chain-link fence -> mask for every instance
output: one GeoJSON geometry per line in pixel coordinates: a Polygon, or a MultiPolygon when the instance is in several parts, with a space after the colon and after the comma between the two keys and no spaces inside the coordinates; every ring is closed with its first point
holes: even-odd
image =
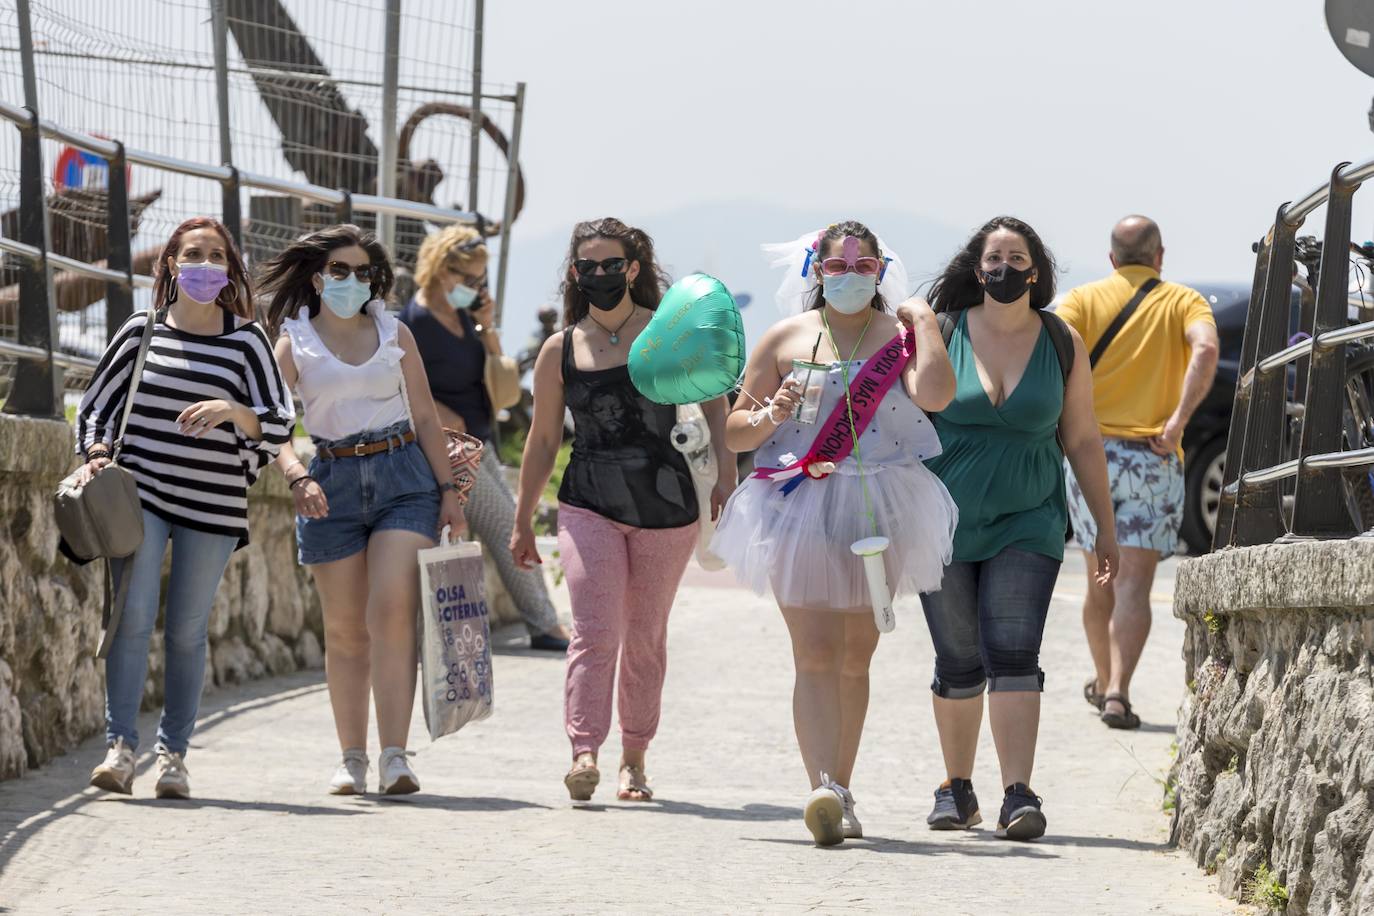
{"type": "MultiPolygon", "coordinates": [[[[28,0],[38,110],[43,120],[83,134],[116,139],[130,149],[197,163],[219,164],[227,141],[230,164],[242,173],[367,195],[382,195],[381,155],[387,132],[383,125],[386,0],[123,0],[115,4],[83,0],[28,0]],[[227,34],[226,99],[217,92],[215,29],[221,21],[227,34]],[[228,110],[227,137],[222,133],[220,110],[228,110]]],[[[400,0],[394,137],[397,145],[396,198],[478,213],[490,225],[505,213],[509,171],[503,148],[518,119],[515,86],[484,84],[479,104],[485,129],[478,142],[475,201],[471,196],[475,5],[481,0],[400,0]]],[[[53,253],[102,267],[107,262],[108,162],[99,156],[54,138],[42,140],[43,185],[53,253]]],[[[190,215],[225,213],[222,182],[135,163],[127,170],[133,273],[151,274],[158,250],[173,228],[190,215]]],[[[265,258],[303,231],[337,221],[339,208],[288,192],[247,187],[239,193],[242,245],[250,262],[265,258]]],[[[67,280],[54,288],[59,327],[53,348],[85,356],[99,355],[107,336],[102,282],[67,280]]],[[[0,101],[25,106],[18,0],[0,1],[0,101]]],[[[20,176],[19,133],[0,124],[0,235],[17,238],[20,176]]],[[[19,334],[17,264],[7,256],[0,273],[0,341],[19,334]]],[[[403,274],[430,226],[423,219],[398,216],[391,245],[403,274]]],[[[358,207],[353,220],[371,229],[378,218],[358,207]]],[[[138,289],[134,307],[147,307],[149,292],[138,289]]]]}

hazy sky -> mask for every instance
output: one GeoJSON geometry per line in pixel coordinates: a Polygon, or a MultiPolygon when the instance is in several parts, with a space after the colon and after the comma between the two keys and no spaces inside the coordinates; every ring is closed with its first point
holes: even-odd
{"type": "MultiPolygon", "coordinates": [[[[1325,180],[1336,161],[1371,157],[1374,145],[1366,117],[1374,82],[1345,61],[1326,30],[1322,3],[1315,0],[1100,0],[851,2],[712,0],[696,2],[493,0],[487,4],[486,71],[495,78],[529,83],[523,159],[530,181],[530,203],[516,231],[516,242],[552,233],[564,236],[575,220],[609,213],[644,222],[649,231],[679,208],[718,203],[724,220],[751,202],[843,216],[862,211],[907,211],[967,232],[995,213],[1013,213],[1034,224],[1071,274],[1080,279],[1105,271],[1108,228],[1123,214],[1142,210],[1164,228],[1167,273],[1196,279],[1249,280],[1254,262],[1248,245],[1268,227],[1277,205],[1325,180]]],[[[1356,195],[1356,235],[1374,235],[1374,205],[1356,195]]],[[[928,253],[903,251],[908,261],[929,261],[928,253]]]]}

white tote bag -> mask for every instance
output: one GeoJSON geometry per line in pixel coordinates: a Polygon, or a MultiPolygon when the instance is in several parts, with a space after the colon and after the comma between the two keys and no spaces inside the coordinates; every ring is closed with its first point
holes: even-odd
{"type": "Polygon", "coordinates": [[[444,529],[440,546],[418,552],[421,583],[421,631],[422,703],[426,724],[432,740],[458,730],[468,723],[489,717],[493,709],[493,688],[490,628],[485,588],[484,564],[481,546],[474,542],[450,543],[448,527],[444,529]]]}

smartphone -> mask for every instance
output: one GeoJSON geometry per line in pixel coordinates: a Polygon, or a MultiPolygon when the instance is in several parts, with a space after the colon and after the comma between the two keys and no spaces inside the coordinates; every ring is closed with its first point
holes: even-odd
{"type": "Polygon", "coordinates": [[[478,291],[479,295],[472,300],[468,307],[469,311],[474,311],[482,307],[481,292],[485,291],[489,289],[487,277],[483,279],[476,287],[478,291]]]}

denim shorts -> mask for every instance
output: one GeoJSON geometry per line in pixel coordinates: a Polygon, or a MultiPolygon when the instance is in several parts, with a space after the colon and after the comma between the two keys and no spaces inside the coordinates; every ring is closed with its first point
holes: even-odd
{"type": "MultiPolygon", "coordinates": [[[[329,512],[324,518],[309,519],[298,515],[296,521],[299,563],[305,565],[327,563],[348,557],[365,550],[372,532],[388,530],[411,531],[433,539],[437,537],[440,502],[435,477],[417,442],[360,457],[321,458],[318,453],[309,466],[309,473],[323,489],[329,512]]],[[[333,441],[316,440],[315,446],[335,448],[404,434],[410,428],[407,422],[333,441]]]]}
{"type": "Polygon", "coordinates": [[[1047,556],[1014,548],[1006,548],[987,560],[976,562],[954,562],[946,566],[940,591],[920,595],[936,654],[935,676],[930,688],[937,695],[952,700],[980,696],[986,687],[989,691],[1042,691],[1044,676],[1038,661],[1045,622],[1061,561],[1047,556]]]}
{"type": "MultiPolygon", "coordinates": [[[[1163,558],[1173,555],[1177,546],[1185,505],[1185,481],[1182,463],[1176,454],[1160,456],[1152,451],[1145,440],[1106,438],[1104,442],[1110,491],[1115,517],[1118,545],[1155,551],[1163,558]]],[[[1087,508],[1080,486],[1065,460],[1067,500],[1076,546],[1091,552],[1096,539],[1096,524],[1087,508]]]]}

